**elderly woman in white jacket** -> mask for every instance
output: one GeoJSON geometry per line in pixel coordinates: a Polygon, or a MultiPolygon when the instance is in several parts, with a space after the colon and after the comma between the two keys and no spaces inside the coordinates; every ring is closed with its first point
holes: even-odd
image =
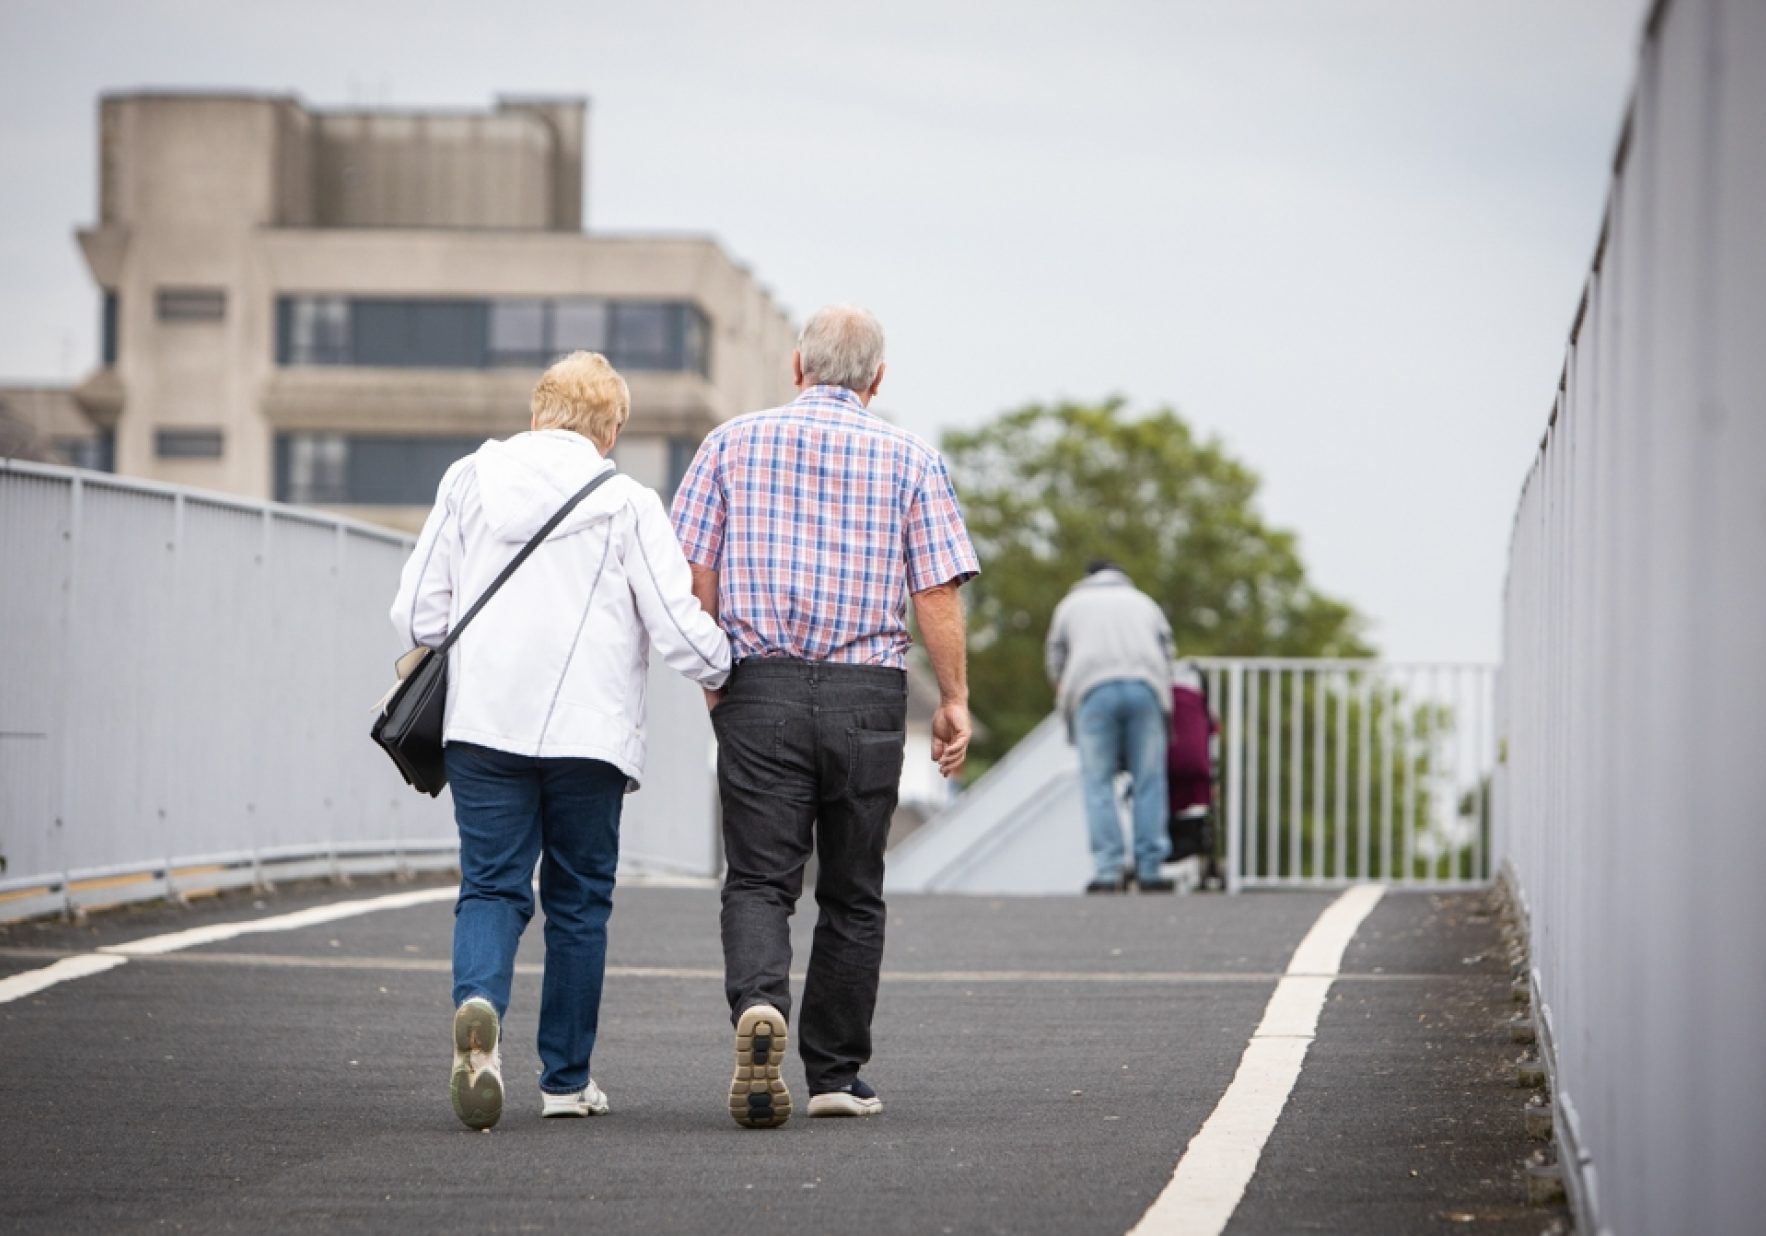
{"type": "MultiPolygon", "coordinates": [[[[546,915],[546,954],[538,1032],[543,1116],[587,1116],[606,1112],[607,1098],[589,1075],[597,1028],[623,794],[638,787],[646,763],[645,678],[652,645],[669,665],[707,689],[721,686],[732,663],[727,639],[691,595],[689,570],[657,493],[617,474],[583,500],[487,604],[451,650],[444,754],[461,841],[461,888],[455,911],[453,978],[455,1061],[449,1090],[457,1115],[471,1128],[488,1128],[499,1119],[504,1100],[498,1047],[520,937],[533,912],[532,876],[540,858],[540,899],[546,915]]],[[[532,396],[532,431],[486,444],[450,468],[404,574],[390,616],[410,644],[435,647],[514,555],[574,493],[613,464],[606,458],[630,412],[628,386],[603,357],[581,351],[551,366],[532,396]]]]}

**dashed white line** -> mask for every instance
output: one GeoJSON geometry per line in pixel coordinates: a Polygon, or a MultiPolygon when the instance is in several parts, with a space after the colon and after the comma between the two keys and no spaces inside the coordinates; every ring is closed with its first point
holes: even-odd
{"type": "Polygon", "coordinates": [[[1243,1055],[1233,1081],[1179,1161],[1167,1185],[1128,1236],[1219,1236],[1233,1216],[1297,1079],[1316,1030],[1317,1021],[1347,945],[1383,894],[1383,886],[1363,885],[1349,889],[1327,907],[1299,945],[1243,1055]]]}

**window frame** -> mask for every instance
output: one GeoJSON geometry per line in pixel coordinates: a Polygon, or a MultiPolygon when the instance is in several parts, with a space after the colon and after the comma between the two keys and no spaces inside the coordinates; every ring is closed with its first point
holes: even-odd
{"type": "Polygon", "coordinates": [[[199,325],[225,323],[227,316],[227,289],[223,287],[192,285],[163,285],[155,288],[154,303],[155,322],[170,325],[199,325]]]}
{"type": "Polygon", "coordinates": [[[226,433],[223,427],[216,426],[155,425],[153,432],[153,450],[155,460],[184,462],[195,461],[218,461],[225,458],[226,433]]]}

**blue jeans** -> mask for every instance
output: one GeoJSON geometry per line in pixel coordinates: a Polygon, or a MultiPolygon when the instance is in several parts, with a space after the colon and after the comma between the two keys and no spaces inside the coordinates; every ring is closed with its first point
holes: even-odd
{"type": "Polygon", "coordinates": [[[1155,689],[1139,680],[1110,680],[1090,689],[1077,707],[1074,729],[1080,762],[1083,796],[1096,879],[1116,880],[1124,868],[1124,843],[1114,788],[1115,773],[1126,768],[1131,777],[1135,867],[1139,879],[1153,879],[1168,853],[1166,759],[1169,740],[1168,723],[1155,689]]]}
{"type": "Polygon", "coordinates": [[[587,759],[525,757],[465,743],[450,743],[444,753],[461,841],[461,880],[453,942],[454,1006],[476,995],[488,999],[502,1019],[509,1004],[518,941],[533,914],[532,873],[543,852],[539,895],[545,914],[545,957],[537,1046],[542,1065],[541,1090],[558,1095],[581,1091],[588,1082],[604,976],[607,933],[618,857],[618,828],[626,785],[625,775],[609,763],[587,759]]]}

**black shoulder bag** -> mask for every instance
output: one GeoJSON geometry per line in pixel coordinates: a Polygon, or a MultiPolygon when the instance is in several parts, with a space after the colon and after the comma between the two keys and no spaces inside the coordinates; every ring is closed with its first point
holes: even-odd
{"type": "Polygon", "coordinates": [[[436,648],[419,647],[401,656],[395,664],[398,680],[380,703],[371,730],[371,738],[386,751],[408,784],[421,793],[437,797],[448,781],[443,757],[449,650],[486,603],[526,559],[582,500],[617,471],[609,466],[563,504],[518,553],[436,648]]]}

